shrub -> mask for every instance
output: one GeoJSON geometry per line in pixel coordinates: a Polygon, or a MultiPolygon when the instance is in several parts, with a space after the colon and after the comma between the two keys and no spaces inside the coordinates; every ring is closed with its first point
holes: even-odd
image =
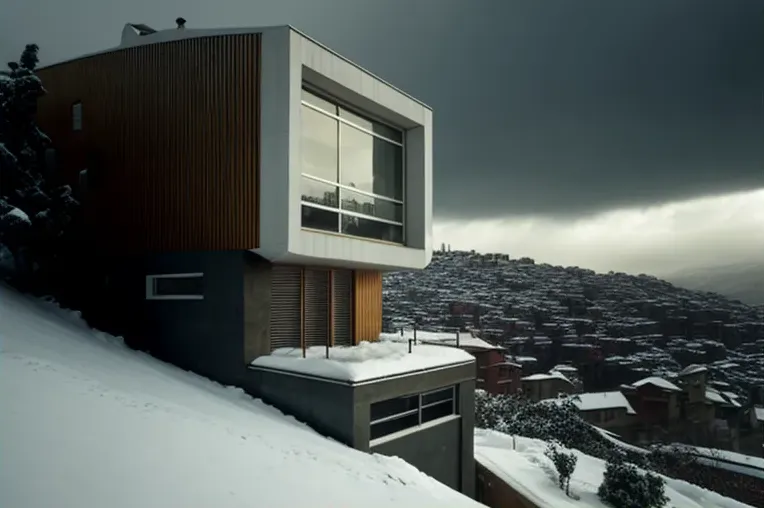
{"type": "Polygon", "coordinates": [[[662,478],[648,471],[641,472],[635,465],[622,461],[615,460],[607,462],[602,484],[598,487],[598,496],[602,502],[616,508],[662,508],[668,501],[665,491],[665,483],[662,478]]]}
{"type": "Polygon", "coordinates": [[[558,474],[558,480],[560,488],[565,491],[566,495],[570,496],[570,481],[575,470],[577,462],[577,456],[571,452],[564,452],[556,442],[550,442],[544,454],[553,462],[558,474]]]}

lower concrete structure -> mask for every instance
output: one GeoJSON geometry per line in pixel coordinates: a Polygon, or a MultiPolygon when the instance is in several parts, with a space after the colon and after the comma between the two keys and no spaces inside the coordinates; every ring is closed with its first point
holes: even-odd
{"type": "Polygon", "coordinates": [[[469,496],[474,497],[474,464],[473,447],[475,371],[474,361],[460,364],[354,383],[251,365],[244,385],[245,389],[324,434],[359,450],[399,457],[446,485],[469,496]]]}

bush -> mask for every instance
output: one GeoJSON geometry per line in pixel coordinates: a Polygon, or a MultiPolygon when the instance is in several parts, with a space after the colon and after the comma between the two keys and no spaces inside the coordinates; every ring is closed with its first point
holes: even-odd
{"type": "Polygon", "coordinates": [[[574,397],[563,397],[553,401],[545,401],[534,403],[520,396],[498,395],[491,395],[481,390],[477,390],[475,399],[476,409],[476,426],[509,434],[550,441],[556,441],[568,448],[575,448],[589,455],[606,460],[611,459],[615,454],[619,457],[624,453],[628,455],[629,460],[642,465],[645,458],[635,453],[628,452],[624,452],[609,441],[596,429],[580,417],[578,410],[574,403],[574,397]]]}
{"type": "Polygon", "coordinates": [[[565,453],[556,442],[550,442],[544,454],[553,462],[558,474],[558,480],[560,488],[565,491],[566,495],[570,496],[570,481],[575,470],[577,462],[577,456],[571,452],[565,453]]]}
{"type": "Polygon", "coordinates": [[[665,483],[662,478],[648,471],[642,472],[634,465],[623,461],[616,461],[607,462],[602,484],[598,487],[598,496],[602,502],[616,508],[662,508],[668,501],[665,491],[665,483]]]}

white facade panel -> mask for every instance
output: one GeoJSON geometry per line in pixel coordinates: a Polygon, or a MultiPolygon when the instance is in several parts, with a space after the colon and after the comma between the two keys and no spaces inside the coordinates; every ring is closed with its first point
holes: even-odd
{"type": "Polygon", "coordinates": [[[260,248],[255,251],[273,261],[380,270],[421,269],[429,264],[432,254],[432,111],[421,103],[308,38],[288,27],[262,30],[261,129],[260,248]],[[405,245],[401,245],[303,229],[301,225],[301,95],[303,81],[357,109],[368,113],[405,131],[404,205],[405,245]]]}

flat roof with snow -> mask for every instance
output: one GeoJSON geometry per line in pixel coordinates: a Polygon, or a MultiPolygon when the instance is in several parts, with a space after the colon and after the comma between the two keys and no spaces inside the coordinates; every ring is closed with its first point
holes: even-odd
{"type": "Polygon", "coordinates": [[[585,393],[576,394],[579,400],[574,402],[580,411],[589,411],[609,409],[618,409],[622,408],[626,409],[627,413],[632,415],[636,414],[636,412],[623,394],[619,391],[611,391],[609,392],[585,393]]]}
{"type": "Polygon", "coordinates": [[[356,384],[457,366],[475,362],[474,357],[462,349],[422,344],[412,345],[410,354],[408,343],[382,339],[378,342],[363,342],[356,346],[327,348],[322,346],[307,348],[304,357],[302,349],[296,348],[277,349],[269,355],[260,357],[251,362],[251,367],[275,370],[352,384],[356,384]]]}

